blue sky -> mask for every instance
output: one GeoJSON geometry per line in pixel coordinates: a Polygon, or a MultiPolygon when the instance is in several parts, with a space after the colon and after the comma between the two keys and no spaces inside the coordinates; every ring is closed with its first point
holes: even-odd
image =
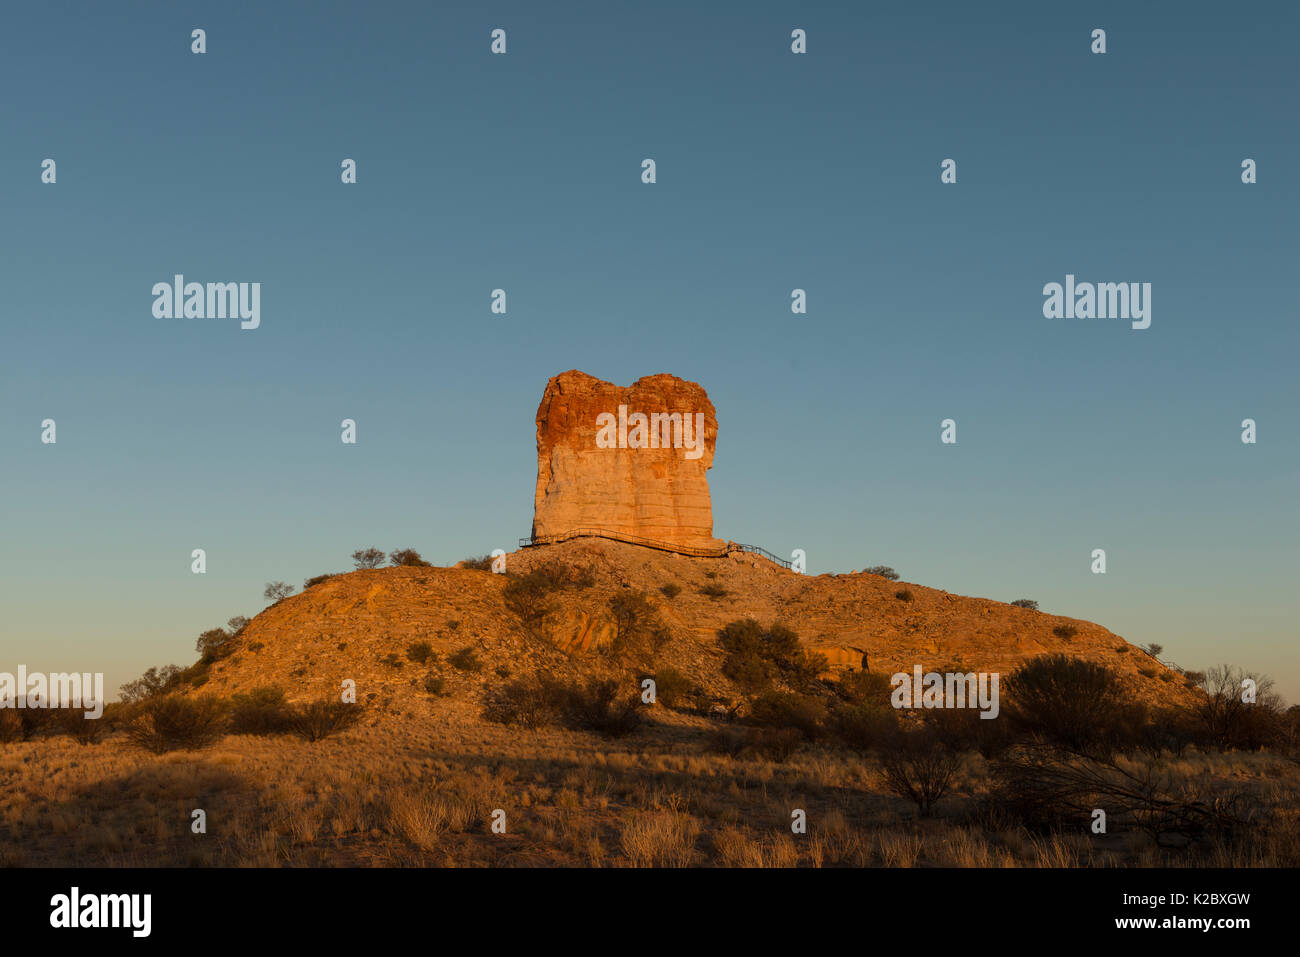
{"type": "Polygon", "coordinates": [[[1227,661],[1272,674],[1290,701],[1300,700],[1297,323],[1297,25],[1294,5],[1128,4],[611,4],[45,4],[12,11],[0,41],[0,188],[7,305],[0,329],[1,662],[48,670],[105,670],[110,687],[154,664],[191,662],[198,632],[263,607],[262,584],[346,569],[354,548],[413,546],[440,564],[514,544],[530,527],[535,474],[534,413],[548,377],[573,367],[621,384],[663,371],[702,383],[718,409],[719,441],[711,479],[716,535],[807,554],[812,574],[890,563],[907,581],[995,599],[1036,598],[1045,610],[1096,621],[1191,668],[1227,661]],[[154,319],[150,287],[178,272],[195,281],[261,281],[262,328],[242,332],[235,321],[154,319]],[[1070,273],[1082,280],[1151,282],[1153,325],[1043,318],[1042,287],[1070,273]],[[808,316],[790,314],[793,288],[808,290],[808,316]],[[356,447],[338,441],[343,417],[359,423],[356,447]],[[508,54],[488,54],[494,27],[507,29],[508,54]],[[207,549],[208,574],[190,574],[190,550],[207,549]],[[940,445],[939,422],[957,420],[958,444],[940,445]],[[1089,573],[1090,551],[1107,549],[1108,574],[1089,573]],[[808,54],[789,53],[793,28],[808,30],[808,54]],[[508,315],[491,315],[489,293],[507,290],[508,315]],[[343,158],[358,161],[358,184],[339,183],[343,158]],[[42,419],[58,421],[57,445],[39,443],[42,419]],[[1258,421],[1258,445],[1240,443],[1244,417],[1258,421]],[[958,183],[940,184],[939,163],[957,160],[958,183]],[[1259,183],[1240,183],[1243,158],[1257,160],[1259,183]],[[189,53],[193,28],[207,30],[207,54],[189,53]],[[39,182],[43,158],[57,160],[57,184],[39,182]],[[1107,29],[1107,54],[1089,53],[1095,27],[1107,29]],[[643,158],[656,159],[658,183],[640,183],[643,158]]]}

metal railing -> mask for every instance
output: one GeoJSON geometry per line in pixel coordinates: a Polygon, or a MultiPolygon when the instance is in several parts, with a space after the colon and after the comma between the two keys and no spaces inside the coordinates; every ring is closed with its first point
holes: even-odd
{"type": "Polygon", "coordinates": [[[692,557],[724,557],[733,552],[742,551],[757,554],[787,569],[791,568],[791,561],[780,558],[769,551],[758,546],[731,542],[715,548],[678,544],[636,536],[614,530],[598,528],[578,528],[555,534],[519,539],[519,548],[556,544],[578,538],[591,537],[608,539],[692,557]]]}

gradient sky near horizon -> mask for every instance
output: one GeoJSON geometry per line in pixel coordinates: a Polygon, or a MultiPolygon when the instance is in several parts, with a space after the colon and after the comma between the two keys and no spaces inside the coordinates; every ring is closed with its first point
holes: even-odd
{"type": "Polygon", "coordinates": [[[716,535],[807,555],[810,574],[892,564],[906,581],[996,600],[1037,599],[1044,610],[1094,621],[1191,669],[1225,661],[1272,675],[1288,701],[1300,701],[1300,454],[1296,261],[1300,13],[1293,4],[793,3],[275,3],[32,4],[9,10],[0,39],[0,249],[7,299],[0,331],[0,669],[105,671],[110,689],[154,664],[191,664],[199,632],[264,607],[263,584],[348,569],[354,548],[411,546],[439,565],[515,544],[530,528],[536,467],[534,415],[548,377],[573,367],[621,384],[664,371],[704,384],[718,412],[719,436],[711,479],[716,535]],[[261,281],[262,328],[241,332],[236,321],[154,319],[151,286],[178,273],[193,281],[261,281]],[[1082,281],[1151,282],[1153,323],[1044,319],[1042,287],[1070,273],[1082,281]],[[508,30],[508,55],[488,54],[492,28],[508,30]],[[958,421],[958,445],[939,443],[941,419],[958,421]],[[191,549],[207,549],[208,574],[190,574],[191,549]],[[1090,574],[1091,549],[1107,549],[1108,574],[1090,574]],[[508,315],[490,314],[489,292],[507,290],[508,315]],[[808,290],[808,315],[790,314],[793,288],[808,290]],[[340,443],[341,419],[357,420],[358,445],[340,443]],[[808,30],[808,54],[789,52],[793,28],[808,30]],[[358,161],[358,184],[339,183],[343,158],[358,161]],[[940,161],[957,160],[958,184],[940,184],[940,161]],[[58,421],[57,445],[40,444],[42,419],[58,421]],[[1092,28],[1107,29],[1108,53],[1090,53],[1092,28]],[[1243,158],[1258,161],[1258,184],[1240,183],[1243,158]],[[57,160],[57,185],[39,182],[43,158],[57,160]],[[193,28],[207,30],[207,54],[189,53],[193,28]],[[1258,421],[1258,445],[1240,442],[1245,417],[1258,421]],[[644,157],[656,159],[658,183],[640,183],[644,157]]]}

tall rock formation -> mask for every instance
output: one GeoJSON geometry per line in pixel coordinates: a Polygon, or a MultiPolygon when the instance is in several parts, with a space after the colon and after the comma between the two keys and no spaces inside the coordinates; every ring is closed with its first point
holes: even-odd
{"type": "Polygon", "coordinates": [[[573,369],[550,378],[536,414],[538,465],[533,532],[535,538],[570,532],[582,528],[600,528],[684,546],[717,546],[723,543],[713,538],[711,504],[706,473],[712,464],[717,431],[716,413],[703,387],[667,374],[643,377],[626,389],[573,369]]]}

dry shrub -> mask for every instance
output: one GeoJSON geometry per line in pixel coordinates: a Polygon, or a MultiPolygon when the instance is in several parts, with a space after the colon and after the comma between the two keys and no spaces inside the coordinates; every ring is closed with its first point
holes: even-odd
{"type": "Polygon", "coordinates": [[[128,736],[134,744],[155,753],[162,753],[172,750],[198,750],[210,745],[220,738],[224,731],[226,712],[221,703],[210,697],[192,698],[170,695],[146,700],[140,706],[139,711],[128,726],[128,736]]]}
{"type": "Polygon", "coordinates": [[[296,705],[289,712],[288,724],[290,729],[306,741],[314,742],[354,725],[361,719],[361,705],[349,704],[340,701],[327,699],[296,705]]]}
{"type": "Polygon", "coordinates": [[[54,722],[61,731],[82,745],[92,745],[102,740],[108,729],[107,722],[102,718],[87,718],[85,708],[61,708],[54,711],[54,722]]]}
{"type": "Polygon", "coordinates": [[[694,846],[700,830],[698,822],[691,816],[676,811],[667,810],[640,814],[625,822],[621,837],[622,849],[633,867],[690,867],[695,856],[694,846]]]}
{"type": "Polygon", "coordinates": [[[747,831],[734,827],[724,827],[714,836],[712,842],[719,866],[743,868],[788,868],[798,866],[798,851],[791,837],[785,834],[767,835],[761,838],[754,838],[747,831]]]}
{"type": "Polygon", "coordinates": [[[948,792],[960,763],[960,755],[942,742],[931,728],[900,734],[881,755],[886,785],[891,792],[916,804],[921,816],[930,816],[937,802],[948,792]]]}

